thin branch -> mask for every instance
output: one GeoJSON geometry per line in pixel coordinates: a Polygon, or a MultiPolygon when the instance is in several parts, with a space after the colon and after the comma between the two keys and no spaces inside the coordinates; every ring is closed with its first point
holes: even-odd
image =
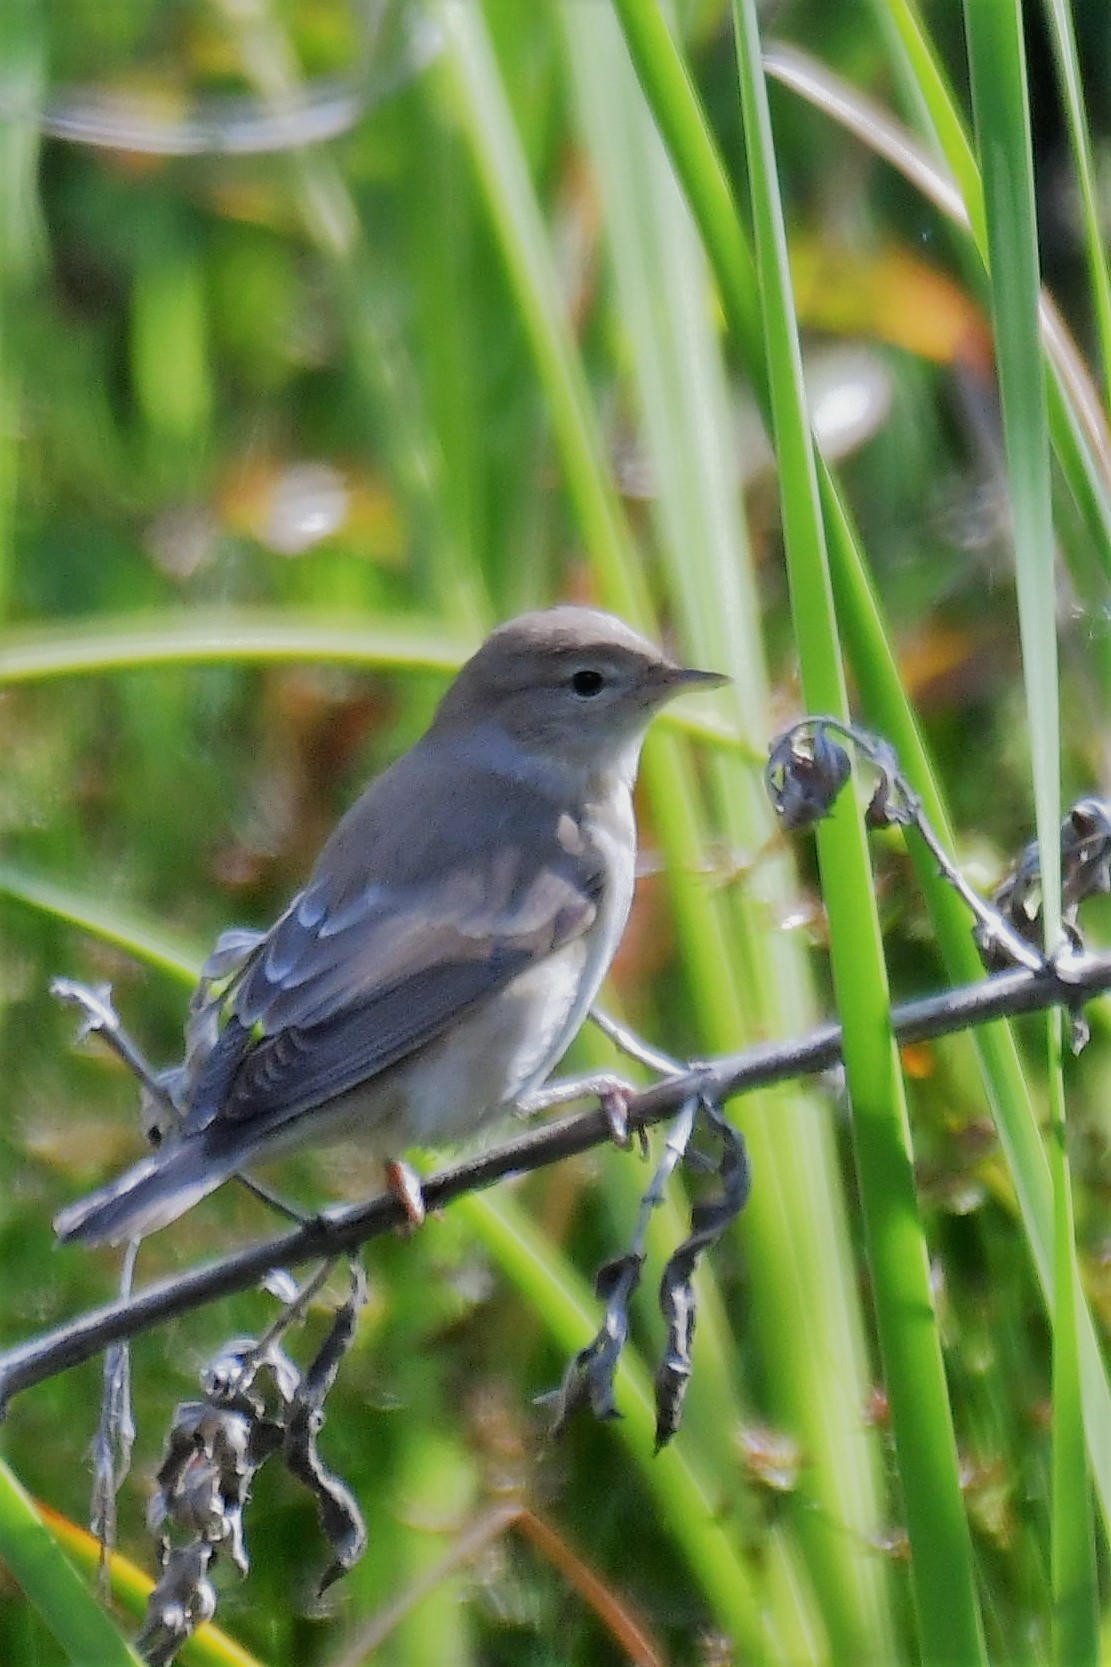
{"type": "MultiPolygon", "coordinates": [[[[149,1286],[130,1299],[106,1305],[0,1355],[0,1410],[18,1393],[92,1357],[122,1338],[132,1337],[217,1298],[252,1287],[270,1270],[337,1255],[406,1224],[405,1210],[393,1195],[384,1195],[365,1203],[332,1210],[298,1228],[149,1286]]],[[[894,1034],[901,1044],[924,1041],[990,1021],[1060,1006],[1075,1009],[1111,988],[1111,953],[1073,955],[1034,973],[1019,969],[901,1006],[892,1012],[894,1034]]],[[[774,1082],[820,1073],[840,1061],[842,1034],[839,1024],[830,1023],[793,1042],[764,1045],[695,1066],[632,1097],[627,1111],[630,1131],[673,1117],[693,1095],[719,1103],[774,1082]]],[[[612,1140],[612,1128],[604,1112],[598,1109],[567,1117],[429,1177],[421,1187],[428,1212],[510,1176],[527,1173],[612,1140]]]]}

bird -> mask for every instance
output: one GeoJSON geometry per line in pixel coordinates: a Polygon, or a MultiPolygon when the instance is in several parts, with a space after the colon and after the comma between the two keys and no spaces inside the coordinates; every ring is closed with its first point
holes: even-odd
{"type": "Polygon", "coordinates": [[[163,1228],[233,1175],[289,1149],[356,1136],[397,1182],[406,1149],[458,1145],[521,1105],[545,1083],[587,1016],[622,938],[634,891],[636,839],[633,793],[643,739],[652,717],[675,695],[729,679],[678,664],[619,618],[592,608],[565,604],[522,614],[495,628],[449,684],[425,733],[365,789],[327,838],[306,884],[266,933],[229,932],[219,939],[193,997],[183,1063],[159,1078],[160,1096],[173,1111],[156,1150],[111,1182],[59,1212],[54,1224],[60,1240],[118,1244],[163,1228]]]}

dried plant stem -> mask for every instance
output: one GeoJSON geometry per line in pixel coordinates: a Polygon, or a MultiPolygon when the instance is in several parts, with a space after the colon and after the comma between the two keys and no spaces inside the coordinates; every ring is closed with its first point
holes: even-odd
{"type": "MultiPolygon", "coordinates": [[[[97,1354],[110,1345],[233,1292],[250,1288],[270,1270],[339,1254],[405,1224],[405,1213],[395,1197],[384,1195],[369,1202],[328,1212],[291,1231],[154,1284],[130,1298],[87,1313],[57,1329],[0,1354],[0,1409],[16,1394],[97,1354]]],[[[1111,988],[1111,953],[1074,955],[1035,971],[1013,970],[893,1009],[893,1030],[900,1043],[920,1042],[998,1019],[1061,1006],[1074,1010],[1111,988]]],[[[651,1086],[630,1100],[627,1120],[632,1131],[673,1117],[693,1095],[719,1103],[770,1083],[820,1073],[840,1059],[841,1027],[831,1022],[792,1042],[769,1044],[707,1062],[651,1086]]],[[[532,1171],[612,1140],[611,1123],[600,1109],[565,1118],[429,1177],[421,1187],[429,1213],[509,1176],[532,1171]]]]}

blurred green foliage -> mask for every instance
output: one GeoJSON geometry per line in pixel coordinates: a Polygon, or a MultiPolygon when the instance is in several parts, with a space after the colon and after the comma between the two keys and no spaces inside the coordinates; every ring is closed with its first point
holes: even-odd
{"type": "MultiPolygon", "coordinates": [[[[652,743],[641,810],[647,871],[611,997],[641,1030],[679,1054],[803,1030],[829,1001],[822,915],[806,848],[795,872],[757,805],[759,751],[800,701],[775,494],[754,405],[684,211],[637,152],[625,220],[605,191],[643,114],[630,72],[591,90],[589,37],[574,8],[473,0],[427,12],[340,0],[10,1],[0,21],[0,844],[3,865],[108,912],[162,926],[198,960],[223,926],[272,920],[357,786],[421,732],[452,662],[498,617],[568,595],[619,605],[617,570],[583,541],[583,500],[506,245],[459,41],[488,40],[545,232],[554,292],[584,384],[627,564],[619,577],[656,627],[739,679],[721,745],[694,748],[674,730],[652,743]],[[227,648],[181,647],[111,670],[127,627],[159,637],[223,621],[227,648]],[[684,337],[676,272],[636,272],[650,216],[656,248],[688,260],[696,332],[684,337]],[[59,650],[49,675],[6,676],[4,655],[41,637],[59,650]],[[707,366],[704,431],[670,394],[694,363],[707,366]],[[645,337],[669,341],[676,381],[652,402],[645,337]],[[317,656],[319,632],[367,628],[368,652],[317,656]],[[687,544],[670,509],[685,488],[707,518],[687,544]],[[278,630],[288,632],[269,654],[237,647],[235,630],[278,630]],[[320,110],[334,136],[301,146],[320,110]],[[108,670],[73,669],[98,642],[108,670]]],[[[760,1158],[751,1214],[706,1275],[687,1427],[657,1461],[631,1397],[624,1429],[580,1423],[553,1449],[536,1398],[560,1380],[579,1304],[588,1341],[593,1269],[622,1247],[645,1173],[630,1155],[608,1152],[505,1190],[506,1201],[459,1210],[369,1254],[371,1301],[334,1395],[322,1446],[368,1516],[371,1549],[318,1614],[307,1601],[326,1554],[309,1500],[265,1472],[247,1518],[251,1577],[222,1579],[218,1623],[267,1663],[336,1664],[370,1617],[405,1597],[493,1502],[518,1497],[586,1562],[608,1603],[641,1618],[666,1661],[914,1661],[917,1645],[847,1124],[837,1094],[805,1089],[733,1108],[760,1158]]],[[[829,430],[906,685],[942,778],[969,876],[987,887],[1032,831],[1030,765],[983,277],[966,241],[871,153],[792,93],[772,87],[772,112],[812,383],[828,371],[829,430]]],[[[971,1046],[959,1040],[905,1058],[919,1193],[991,1659],[1050,1660],[1049,1323],[971,1046]]],[[[123,1016],[155,1060],[175,1057],[187,985],[25,899],[0,877],[0,1347],[108,1297],[113,1257],[53,1248],[52,1213],[138,1151],[132,1086],[46,993],[55,973],[112,984],[123,1016]]],[[[373,1656],[383,1663],[545,1664],[626,1660],[605,1601],[586,1602],[565,1561],[514,1529],[432,1581],[373,1656]]],[[[1064,798],[1106,782],[1106,584],[1083,517],[1059,485],[1064,798]]],[[[121,1497],[121,1549],[150,1567],[143,1495],[172,1412],[220,1344],[268,1324],[274,1303],[262,1295],[225,1301],[136,1345],[137,1466],[121,1497]]],[[[83,1522],[100,1375],[90,1364],[27,1393],[2,1426],[4,1456],[34,1496],[83,1522]]],[[[1067,1072],[1080,1267],[1103,1343],[1110,1314],[1108,1026],[1100,1003],[1091,1047],[1067,1072]]],[[[1067,148],[1038,8],[1029,9],[1045,263],[1084,351],[1096,360],[1067,148]]],[[[791,0],[771,25],[911,120],[914,105],[880,5],[791,0]]],[[[677,7],[684,50],[740,202],[745,174],[728,8],[704,0],[677,7]]],[[[883,837],[873,851],[892,990],[902,998],[944,978],[901,844],[883,837]]],[[[144,1279],[267,1229],[259,1206],[228,1187],[143,1250],[144,1279]]],[[[1097,164],[1107,173],[1106,32],[1096,3],[1075,6],[1097,164]]],[[[323,1153],[284,1166],[283,1188],[313,1201],[374,1190],[371,1170],[323,1153]]],[[[54,1663],[59,1651],[15,1586],[0,1583],[0,1661],[54,1663]]],[[[923,7],[954,84],[966,82],[959,7],[923,7]]],[[[650,1364],[660,1336],[647,1278],[634,1341],[650,1364]]],[[[660,1258],[683,1228],[681,1192],[655,1234],[660,1258]]],[[[1017,1027],[1039,1109],[1038,1028],[1017,1027]]],[[[588,1037],[580,1062],[609,1057],[588,1037]]]]}

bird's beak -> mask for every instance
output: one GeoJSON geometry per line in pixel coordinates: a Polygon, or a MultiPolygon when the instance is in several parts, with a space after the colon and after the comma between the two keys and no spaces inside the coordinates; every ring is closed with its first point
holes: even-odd
{"type": "Polygon", "coordinates": [[[669,665],[661,669],[659,676],[660,693],[666,697],[682,693],[695,688],[715,688],[731,683],[732,679],[728,675],[715,672],[679,666],[669,665]]]}
{"type": "Polygon", "coordinates": [[[713,671],[702,670],[693,668],[678,668],[678,679],[682,687],[702,686],[709,688],[724,686],[731,683],[732,679],[729,675],[713,671]]]}

